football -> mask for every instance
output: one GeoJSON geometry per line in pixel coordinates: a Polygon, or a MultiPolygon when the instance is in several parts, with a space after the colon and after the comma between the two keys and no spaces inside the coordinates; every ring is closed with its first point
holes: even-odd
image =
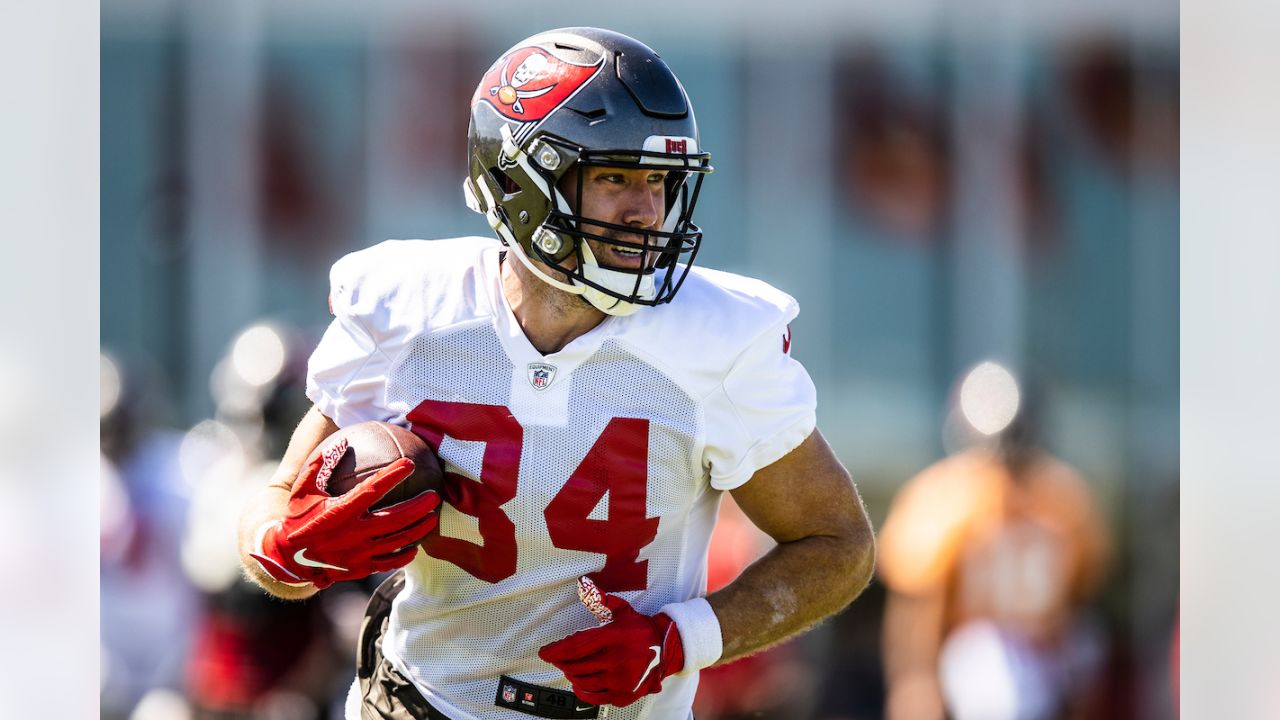
{"type": "Polygon", "coordinates": [[[316,481],[320,488],[332,496],[343,495],[381,469],[404,456],[416,463],[414,472],[394,487],[372,506],[371,510],[379,510],[412,498],[428,490],[440,490],[443,482],[443,474],[439,460],[427,443],[408,429],[386,422],[370,421],[349,426],[336,432],[322,442],[313,452],[308,464],[319,454],[327,455],[316,481]]]}

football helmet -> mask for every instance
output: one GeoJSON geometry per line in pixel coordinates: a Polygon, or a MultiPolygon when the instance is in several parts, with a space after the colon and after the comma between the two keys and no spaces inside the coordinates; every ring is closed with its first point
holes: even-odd
{"type": "Polygon", "coordinates": [[[702,151],[694,113],[687,95],[675,75],[652,49],[625,35],[597,28],[566,28],[532,35],[501,55],[484,76],[472,97],[468,144],[469,174],[463,184],[468,206],[485,217],[512,254],[542,280],[566,292],[581,295],[596,308],[613,315],[629,315],[642,306],[669,302],[676,294],[696,256],[703,233],[691,220],[703,178],[712,171],[709,153],[702,151]],[[582,207],[583,171],[567,182],[571,203],[559,185],[570,169],[593,167],[665,170],[665,219],[659,229],[644,229],[583,217],[575,210],[582,207]],[[587,240],[645,253],[638,268],[609,268],[598,261],[587,240]],[[551,267],[551,273],[533,263],[533,259],[551,267]]]}

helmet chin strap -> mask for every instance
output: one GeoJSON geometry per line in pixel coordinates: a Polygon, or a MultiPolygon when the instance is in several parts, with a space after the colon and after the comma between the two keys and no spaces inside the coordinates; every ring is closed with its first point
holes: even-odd
{"type": "MultiPolygon", "coordinates": [[[[631,315],[643,306],[636,303],[625,301],[587,285],[574,282],[572,278],[567,282],[552,276],[536,265],[500,222],[493,227],[508,240],[507,245],[512,254],[539,279],[567,293],[583,296],[592,306],[609,315],[620,316],[631,315]]],[[[636,275],[599,266],[586,240],[581,240],[583,260],[582,274],[588,280],[620,294],[630,294],[635,288],[639,298],[650,299],[656,295],[654,273],[642,276],[638,289],[636,289],[636,275]]]]}
{"type": "Polygon", "coordinates": [[[469,207],[474,210],[483,213],[491,228],[495,231],[511,253],[532,273],[546,283],[571,294],[582,294],[584,287],[554,278],[536,265],[528,256],[512,231],[504,221],[496,203],[485,183],[473,183],[469,181],[464,183],[464,192],[469,207]],[[482,200],[476,197],[475,190],[482,196],[482,200]]]}
{"type": "MultiPolygon", "coordinates": [[[[552,276],[536,265],[501,222],[493,222],[492,227],[505,238],[508,249],[527,269],[542,281],[567,293],[583,296],[592,306],[609,315],[624,316],[631,315],[643,306],[625,301],[584,284],[579,284],[572,281],[566,282],[552,276]]],[[[584,263],[582,273],[588,280],[620,293],[629,295],[636,286],[635,275],[602,267],[596,261],[589,245],[582,240],[584,263]]],[[[637,296],[648,299],[655,295],[654,275],[650,273],[641,279],[637,296]]]]}
{"type": "MultiPolygon", "coordinates": [[[[588,280],[620,294],[628,295],[635,291],[638,298],[649,300],[656,296],[654,272],[641,276],[638,289],[635,274],[604,268],[598,264],[587,241],[580,241],[584,263],[582,274],[588,280]]],[[[623,316],[631,315],[643,306],[623,300],[586,285],[580,285],[581,293],[585,299],[598,309],[610,315],[623,316]]]]}

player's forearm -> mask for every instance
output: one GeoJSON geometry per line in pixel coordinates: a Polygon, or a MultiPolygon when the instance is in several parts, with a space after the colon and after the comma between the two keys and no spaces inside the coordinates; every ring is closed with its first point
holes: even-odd
{"type": "Polygon", "coordinates": [[[882,650],[885,675],[888,682],[892,683],[898,678],[924,673],[932,674],[936,669],[940,646],[943,638],[944,600],[940,591],[927,593],[907,594],[891,590],[886,601],[882,631],[882,650]]]}
{"type": "Polygon", "coordinates": [[[717,664],[723,664],[770,647],[798,634],[847,606],[868,584],[874,567],[874,541],[869,528],[850,537],[814,536],[780,544],[742,573],[734,582],[706,598],[720,621],[723,652],[717,664]]]}
{"type": "Polygon", "coordinates": [[[936,671],[945,606],[941,592],[911,595],[890,591],[884,615],[882,646],[887,695],[885,716],[889,720],[939,720],[945,716],[941,692],[936,671]]]}
{"type": "Polygon", "coordinates": [[[247,503],[241,516],[238,534],[239,551],[242,567],[246,576],[270,594],[281,599],[300,600],[315,594],[318,590],[311,584],[299,587],[279,582],[272,578],[249,554],[256,551],[257,533],[264,524],[280,518],[285,514],[289,495],[287,491],[274,482],[263,488],[247,503]]]}

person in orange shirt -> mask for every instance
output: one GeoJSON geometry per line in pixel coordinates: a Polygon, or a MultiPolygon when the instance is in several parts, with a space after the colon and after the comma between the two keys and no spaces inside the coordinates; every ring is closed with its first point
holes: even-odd
{"type": "Polygon", "coordinates": [[[887,687],[886,716],[891,720],[928,720],[937,719],[1030,720],[1076,716],[1088,668],[1097,664],[1101,645],[1081,613],[1103,576],[1108,544],[1107,531],[1088,485],[1077,471],[1034,444],[1033,416],[1010,373],[992,362],[982,364],[967,376],[960,392],[960,413],[982,442],[930,466],[908,482],[896,497],[880,535],[879,572],[889,591],[882,638],[887,687]]]}

